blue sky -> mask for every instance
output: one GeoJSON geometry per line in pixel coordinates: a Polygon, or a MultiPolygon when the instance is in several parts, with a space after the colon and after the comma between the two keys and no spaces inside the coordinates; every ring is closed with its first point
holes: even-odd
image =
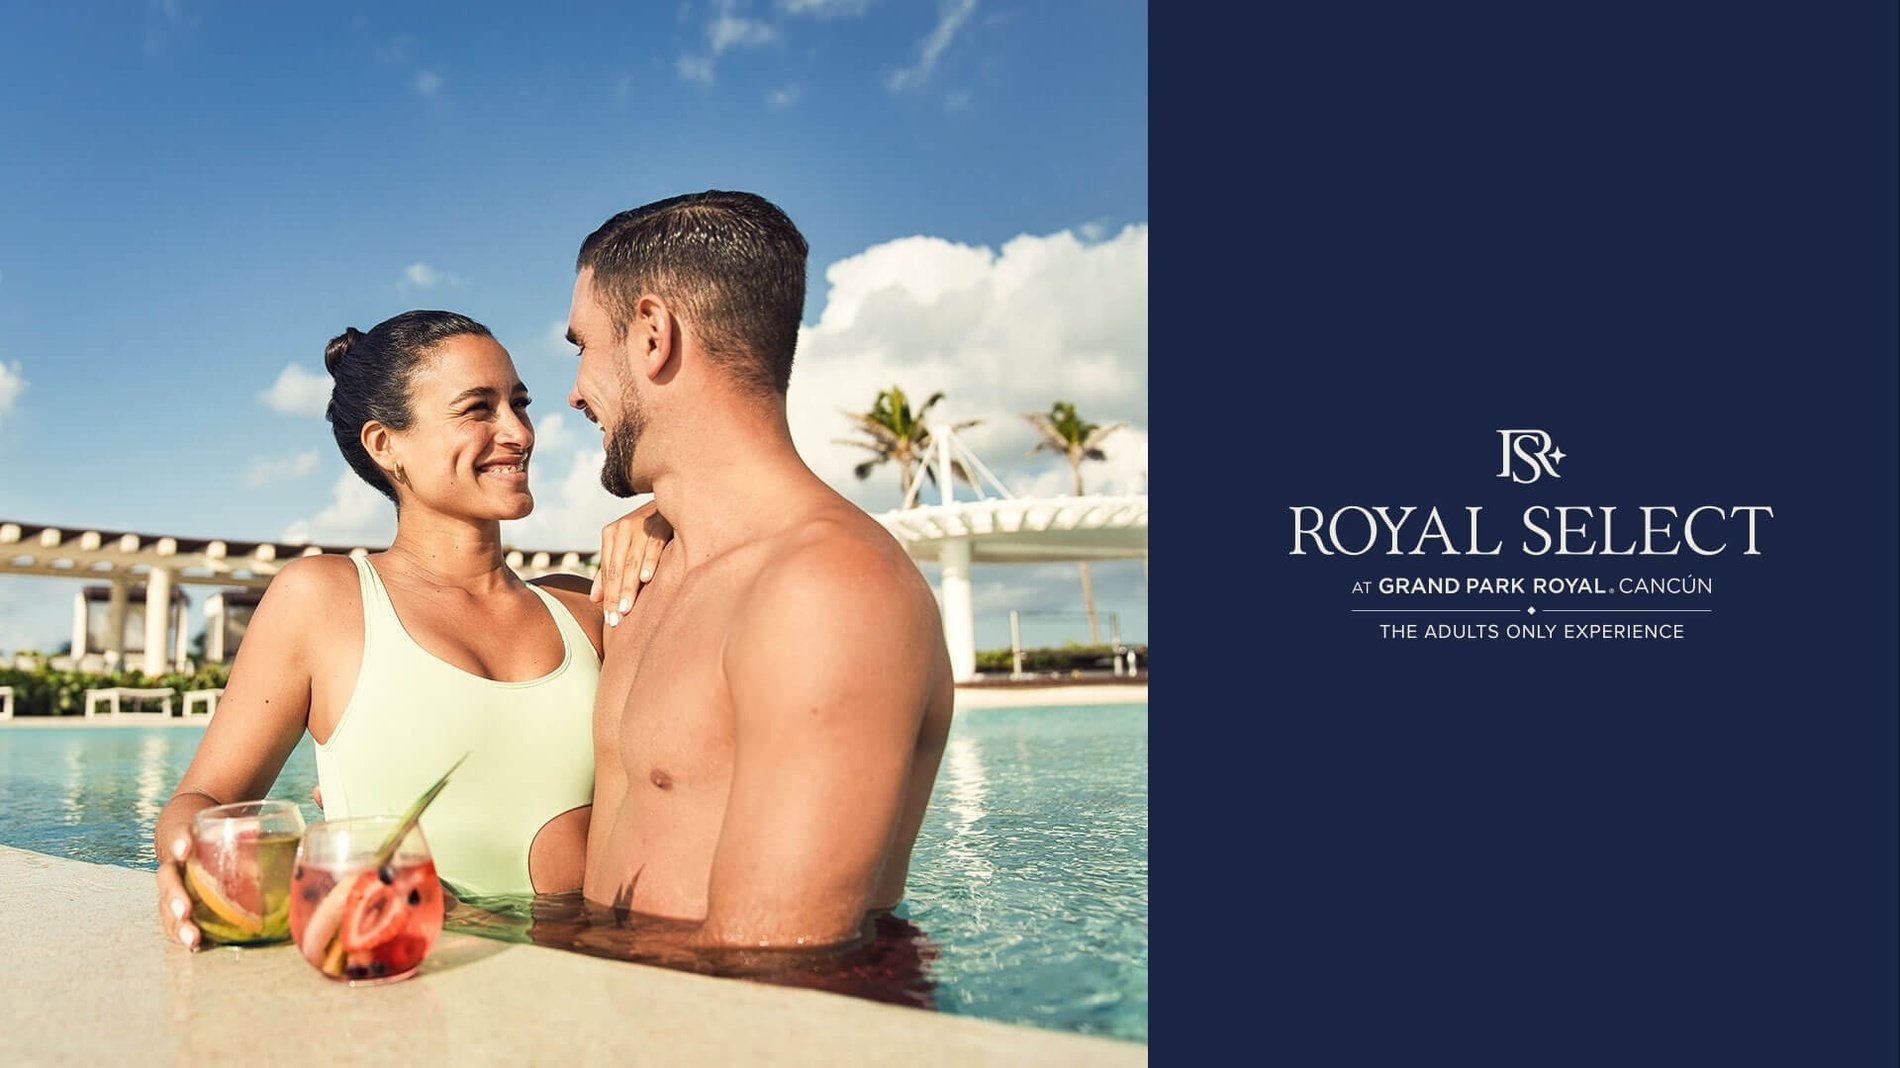
{"type": "MultiPolygon", "coordinates": [[[[613,212],[668,195],[713,187],[755,190],[783,206],[809,238],[812,277],[789,403],[796,441],[817,471],[874,513],[898,502],[894,470],[856,482],[841,408],[867,408],[880,387],[947,393],[944,410],[985,421],[968,440],[1017,493],[1062,492],[1067,464],[1040,453],[1021,414],[1068,398],[1096,422],[1126,422],[1088,473],[1090,489],[1147,491],[1147,9],[1145,4],[769,0],[648,4],[372,4],[289,5],[163,0],[146,3],[0,4],[0,11],[0,386],[0,518],[198,536],[385,542],[394,526],[390,509],[348,474],[320,414],[328,392],[320,352],[329,337],[412,307],[454,308],[485,322],[510,350],[535,399],[537,512],[504,533],[526,548],[590,548],[600,523],[626,508],[598,487],[598,440],[563,403],[575,362],[561,335],[579,240],[613,212]]],[[[1007,612],[1080,610],[1074,567],[978,566],[978,647],[1007,645],[1007,612]]],[[[0,577],[0,649],[50,648],[68,635],[73,582],[0,577]]],[[[1124,637],[1146,641],[1147,579],[1141,563],[1096,566],[1098,609],[1118,613],[1124,637]]],[[[1080,638],[1080,624],[1041,622],[1026,638],[1080,638]]]]}

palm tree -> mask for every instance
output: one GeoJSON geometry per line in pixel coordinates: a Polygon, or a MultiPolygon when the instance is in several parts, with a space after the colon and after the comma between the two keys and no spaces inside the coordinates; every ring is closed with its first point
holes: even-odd
{"type": "MultiPolygon", "coordinates": [[[[870,451],[875,455],[852,469],[859,480],[867,479],[873,470],[887,462],[896,462],[899,471],[903,500],[909,501],[915,480],[914,469],[921,464],[933,484],[937,476],[927,461],[933,440],[924,417],[945,396],[941,391],[933,393],[913,414],[906,393],[894,384],[890,389],[880,391],[870,411],[843,413],[866,438],[834,438],[835,443],[853,445],[870,451]]],[[[973,479],[960,461],[952,460],[953,475],[973,484],[973,479]]],[[[953,424],[953,430],[978,425],[982,420],[967,420],[953,424]]]]}
{"type": "MultiPolygon", "coordinates": [[[[1078,415],[1073,403],[1057,400],[1048,413],[1026,413],[1024,417],[1035,427],[1041,436],[1036,446],[1030,450],[1030,456],[1045,449],[1066,456],[1072,470],[1075,496],[1084,496],[1081,464],[1086,460],[1104,460],[1107,456],[1100,446],[1103,440],[1126,424],[1120,422],[1102,425],[1087,422],[1078,415]]],[[[1091,645],[1100,644],[1089,567],[1084,561],[1079,565],[1091,645]]]]}

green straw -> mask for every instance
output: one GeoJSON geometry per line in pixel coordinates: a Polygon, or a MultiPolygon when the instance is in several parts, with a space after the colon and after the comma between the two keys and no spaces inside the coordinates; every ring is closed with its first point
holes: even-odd
{"type": "Polygon", "coordinates": [[[471,754],[466,752],[463,757],[457,760],[440,779],[417,799],[404,814],[402,821],[379,848],[374,858],[373,867],[379,868],[388,862],[395,854],[401,841],[418,822],[423,812],[447,785],[450,776],[471,754]]]}

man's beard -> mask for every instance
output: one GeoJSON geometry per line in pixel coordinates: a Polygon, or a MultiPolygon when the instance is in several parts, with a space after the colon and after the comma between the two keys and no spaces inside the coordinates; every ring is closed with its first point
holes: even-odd
{"type": "Polygon", "coordinates": [[[631,388],[623,388],[622,397],[623,417],[607,436],[605,444],[605,460],[601,474],[601,482],[606,490],[617,497],[626,498],[637,494],[631,479],[631,466],[636,445],[645,428],[646,422],[645,414],[631,388]]]}

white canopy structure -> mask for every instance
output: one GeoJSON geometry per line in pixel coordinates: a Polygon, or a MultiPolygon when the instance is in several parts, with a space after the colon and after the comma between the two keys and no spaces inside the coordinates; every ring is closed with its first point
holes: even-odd
{"type": "MultiPolygon", "coordinates": [[[[68,527],[0,520],[0,574],[23,574],[110,582],[106,655],[109,666],[121,666],[126,609],[131,586],[143,584],[146,604],[142,672],[157,676],[176,660],[166,654],[172,613],[166,610],[176,584],[201,584],[262,589],[287,562],[298,557],[328,553],[358,556],[381,550],[365,546],[326,545],[191,538],[92,528],[68,527]]],[[[599,552],[507,550],[506,562],[525,579],[557,572],[592,574],[599,552]]],[[[84,634],[84,619],[76,621],[76,633],[84,634]]]]}
{"type": "Polygon", "coordinates": [[[957,438],[947,421],[932,429],[939,504],[912,506],[923,480],[919,478],[905,507],[875,516],[903,544],[913,559],[940,564],[939,600],[953,671],[958,682],[976,678],[974,616],[970,570],[973,563],[1037,563],[1145,559],[1148,552],[1148,499],[1146,495],[1016,498],[957,438]],[[971,473],[977,500],[955,501],[953,475],[956,465],[971,473]],[[985,483],[997,494],[987,495],[985,483]]]}
{"type": "MultiPolygon", "coordinates": [[[[1146,495],[1016,498],[957,438],[947,421],[932,431],[939,504],[917,505],[920,477],[902,508],[875,516],[916,560],[940,564],[939,600],[953,671],[958,682],[976,678],[971,566],[976,563],[1037,563],[1145,559],[1148,551],[1148,499],[1146,495]],[[953,472],[959,467],[975,478],[975,500],[955,501],[953,472]]],[[[106,664],[121,667],[129,589],[142,584],[145,598],[142,671],[154,676],[183,659],[184,641],[169,642],[173,613],[166,610],[176,584],[193,583],[262,590],[288,560],[323,553],[363,556],[373,551],[372,547],[206,539],[0,520],[0,572],[109,582],[106,664]]],[[[598,552],[506,550],[506,563],[525,579],[560,572],[590,575],[598,567],[598,552]]],[[[75,621],[75,634],[83,640],[87,623],[82,613],[75,621]]],[[[83,593],[76,612],[85,613],[83,593]]]]}

